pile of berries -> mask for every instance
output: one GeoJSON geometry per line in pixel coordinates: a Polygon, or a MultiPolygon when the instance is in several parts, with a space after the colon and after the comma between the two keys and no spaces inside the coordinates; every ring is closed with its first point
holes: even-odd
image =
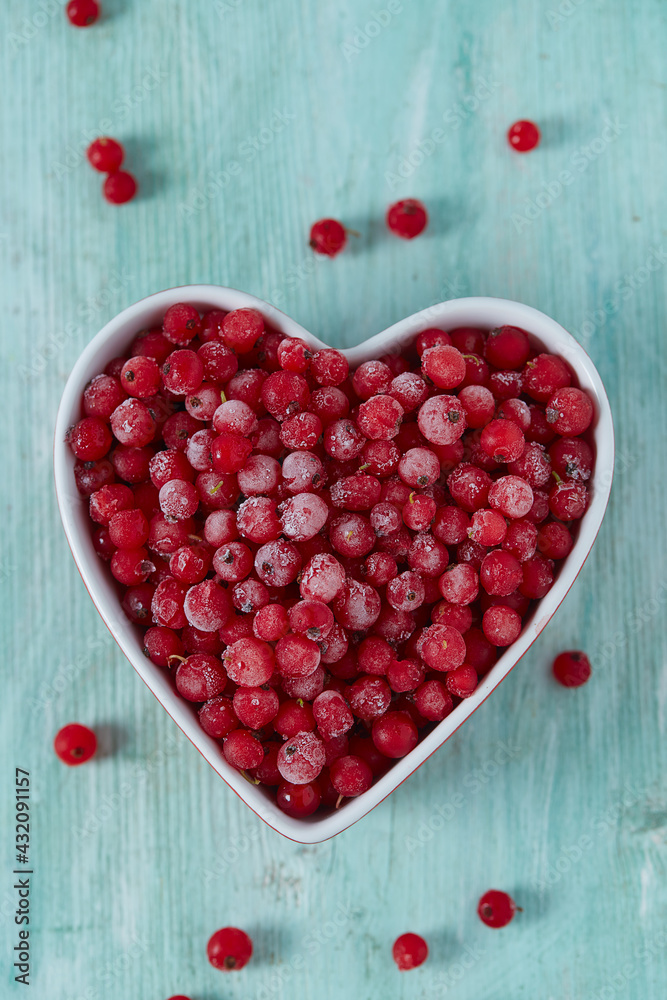
{"type": "Polygon", "coordinates": [[[160,327],[138,333],[125,357],[116,358],[84,389],[82,418],[68,433],[78,489],[89,501],[93,545],[121,587],[121,605],[131,621],[144,628],[144,653],[171,674],[179,695],[195,704],[203,731],[220,742],[225,759],[254,782],[275,789],[278,806],[299,818],[363,792],[474,690],[502,650],[517,639],[531,606],[550,590],[558,565],[572,550],[577,522],[585,512],[594,453],[584,436],[593,418],[593,405],[562,358],[536,350],[521,328],[423,330],[408,351],[364,363],[351,373],[344,355],[333,349],[316,350],[266,327],[262,314],[252,309],[201,313],[182,302],[169,308],[160,327]]]}

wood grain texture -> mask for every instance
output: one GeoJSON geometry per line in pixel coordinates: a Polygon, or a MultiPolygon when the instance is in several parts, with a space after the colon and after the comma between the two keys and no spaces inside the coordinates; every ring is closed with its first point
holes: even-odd
{"type": "Polygon", "coordinates": [[[12,974],[13,767],[29,768],[33,779],[33,996],[43,1000],[158,1000],[182,991],[194,1000],[413,997],[660,1000],[667,981],[667,853],[664,458],[667,205],[665,175],[667,9],[661,0],[521,0],[395,4],[386,27],[364,27],[388,4],[346,0],[325,4],[247,0],[103,0],[105,20],[86,32],[69,28],[57,0],[2,4],[0,196],[3,410],[2,630],[6,679],[1,710],[1,996],[26,995],[12,974]],[[305,849],[264,828],[198,757],[115,649],[85,591],[65,544],[52,491],[51,434],[63,382],[82,347],[116,311],[151,291],[196,280],[231,285],[270,299],[332,345],[352,345],[429,303],[466,294],[494,294],[526,301],[555,317],[586,345],[606,382],[615,416],[619,459],[610,508],[592,556],[556,618],[498,691],[432,760],[370,816],[331,843],[305,849]],[[142,197],[120,210],[107,206],[81,152],[95,128],[122,139],[142,197]],[[207,936],[228,922],[248,928],[256,940],[256,958],[242,975],[222,978],[203,958],[207,936]],[[105,752],[96,763],[71,772],[50,751],[54,731],[72,719],[102,728],[105,752]],[[390,200],[409,195],[424,198],[432,214],[428,232],[410,245],[388,237],[382,218],[390,200]],[[306,248],[309,225],[323,215],[336,215],[363,234],[338,261],[315,260],[306,248]],[[593,657],[595,676],[580,692],[559,690],[547,675],[553,653],[581,645],[593,657]],[[489,932],[474,916],[478,895],[491,886],[509,889],[525,910],[505,931],[489,932]],[[407,929],[425,933],[433,956],[421,970],[399,977],[389,958],[393,937],[407,929]],[[545,137],[538,151],[521,158],[506,147],[504,131],[518,117],[535,118],[545,137]]]}

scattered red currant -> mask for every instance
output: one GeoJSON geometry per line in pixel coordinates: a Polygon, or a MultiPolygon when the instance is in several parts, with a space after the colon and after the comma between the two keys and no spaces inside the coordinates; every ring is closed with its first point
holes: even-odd
{"type": "Polygon", "coordinates": [[[538,144],[540,140],[540,132],[536,124],[528,120],[521,120],[514,123],[508,130],[508,141],[511,147],[517,151],[522,153],[527,152],[535,148],[538,144]]]}
{"type": "Polygon", "coordinates": [[[118,170],[107,177],[103,186],[103,192],[104,196],[109,203],[120,205],[128,202],[133,199],[137,191],[137,183],[134,177],[126,171],[118,170]]]}
{"type": "Polygon", "coordinates": [[[100,6],[97,0],[69,0],[66,9],[67,16],[71,24],[78,27],[87,27],[96,22],[100,14],[100,6]]]}
{"type": "Polygon", "coordinates": [[[62,728],[57,734],[54,741],[54,748],[57,755],[63,762],[70,766],[75,766],[86,762],[95,754],[97,747],[97,740],[94,732],[85,726],[72,723],[62,728]]]}
{"type": "Polygon", "coordinates": [[[516,911],[520,909],[506,892],[495,890],[488,890],[480,899],[478,905],[478,914],[483,923],[492,928],[501,928],[510,923],[516,911]]]}
{"type": "Polygon", "coordinates": [[[347,239],[347,232],[344,226],[336,220],[327,218],[320,220],[313,224],[310,234],[310,246],[316,253],[333,257],[344,249],[347,239]]]}
{"type": "Polygon", "coordinates": [[[92,142],[87,151],[87,157],[92,167],[97,170],[104,173],[110,174],[119,170],[124,158],[124,150],[121,144],[112,138],[108,137],[101,137],[92,142]]]}
{"type": "Polygon", "coordinates": [[[428,947],[426,941],[419,935],[412,933],[405,933],[397,938],[393,945],[392,952],[393,958],[399,970],[404,971],[410,970],[416,968],[424,963],[428,956],[428,947]]]}
{"type": "Polygon", "coordinates": [[[404,199],[390,206],[387,212],[386,220],[388,228],[396,235],[405,239],[412,239],[419,235],[427,226],[428,218],[426,210],[422,203],[414,199],[404,199]]]}
{"type": "Polygon", "coordinates": [[[552,669],[554,676],[559,683],[566,687],[578,687],[587,682],[591,674],[591,665],[588,656],[583,651],[569,651],[559,654],[554,660],[552,669]]]}
{"type": "Polygon", "coordinates": [[[243,930],[232,927],[225,927],[215,932],[208,941],[207,950],[207,955],[210,963],[217,969],[224,972],[237,971],[243,968],[252,957],[253,947],[251,939],[243,930]]]}

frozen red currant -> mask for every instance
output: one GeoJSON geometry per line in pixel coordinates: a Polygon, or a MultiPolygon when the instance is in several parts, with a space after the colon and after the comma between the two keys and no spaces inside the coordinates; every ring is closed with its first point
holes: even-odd
{"type": "Polygon", "coordinates": [[[109,137],[102,137],[93,141],[87,150],[87,157],[91,165],[95,169],[101,172],[109,174],[116,172],[122,164],[124,157],[124,150],[121,144],[109,137]]]}
{"type": "Polygon", "coordinates": [[[253,946],[251,938],[243,930],[233,927],[226,927],[217,931],[212,935],[207,944],[207,954],[209,961],[215,968],[225,972],[240,970],[247,964],[253,954],[253,946]]]}
{"type": "Polygon", "coordinates": [[[75,766],[86,762],[95,754],[97,747],[97,739],[95,733],[85,726],[78,724],[68,724],[57,733],[54,742],[54,748],[57,755],[62,761],[70,766],[75,766]]]}
{"type": "Polygon", "coordinates": [[[522,153],[527,152],[535,148],[538,144],[540,140],[540,132],[536,124],[529,120],[519,120],[511,125],[507,135],[510,146],[517,151],[522,153]]]}
{"type": "Polygon", "coordinates": [[[325,218],[314,223],[310,232],[310,246],[316,253],[333,257],[343,250],[347,239],[347,232],[344,226],[335,219],[325,218]]]}
{"type": "Polygon", "coordinates": [[[295,784],[288,782],[283,782],[277,790],[276,800],[280,809],[288,815],[297,818],[304,818],[313,814],[320,806],[322,795],[317,782],[301,784],[295,784]]]}
{"type": "Polygon", "coordinates": [[[588,656],[583,651],[567,651],[558,655],[553,662],[553,673],[557,681],[565,687],[577,687],[583,685],[589,678],[591,674],[591,665],[588,656]]]}
{"type": "Polygon", "coordinates": [[[405,239],[412,239],[420,234],[426,227],[428,220],[426,209],[422,203],[414,199],[404,199],[390,206],[387,212],[386,220],[388,228],[396,235],[405,239]]]}
{"type": "Polygon", "coordinates": [[[66,10],[67,16],[71,24],[78,27],[87,27],[96,22],[100,14],[100,6],[97,0],[69,0],[66,10]]]}
{"type": "Polygon", "coordinates": [[[386,756],[392,758],[401,758],[411,751],[416,746],[418,739],[418,731],[416,725],[407,713],[400,711],[387,712],[373,723],[372,736],[373,741],[378,750],[386,756]]]}
{"type": "Polygon", "coordinates": [[[103,185],[103,192],[104,196],[108,202],[118,205],[126,203],[133,199],[137,193],[138,185],[133,175],[126,171],[119,170],[108,175],[103,185]]]}
{"type": "MultiPolygon", "coordinates": [[[[594,457],[592,446],[580,437],[592,418],[592,401],[572,381],[568,365],[555,355],[531,355],[529,336],[518,327],[424,329],[404,351],[366,360],[351,371],[344,353],[326,347],[311,353],[305,340],[284,338],[256,309],[206,310],[181,301],[166,311],[162,326],[136,332],[124,356],[114,357],[83,392],[82,420],[68,432],[78,492],[89,501],[93,547],[123,589],[118,599],[125,616],[144,631],[143,652],[172,678],[179,694],[195,706],[204,733],[221,742],[226,764],[269,789],[279,809],[298,820],[362,794],[470,694],[506,648],[518,638],[532,601],[545,596],[576,539],[576,521],[585,513],[594,457]]],[[[570,652],[562,669],[567,684],[574,673],[570,652]]]]}
{"type": "Polygon", "coordinates": [[[419,935],[412,933],[405,933],[397,938],[392,948],[392,956],[399,970],[404,971],[416,968],[424,963],[428,956],[428,947],[426,941],[419,935]]]}
{"type": "Polygon", "coordinates": [[[489,890],[479,900],[477,911],[480,918],[487,926],[494,928],[501,928],[510,923],[519,908],[507,893],[497,890],[489,890]]]}

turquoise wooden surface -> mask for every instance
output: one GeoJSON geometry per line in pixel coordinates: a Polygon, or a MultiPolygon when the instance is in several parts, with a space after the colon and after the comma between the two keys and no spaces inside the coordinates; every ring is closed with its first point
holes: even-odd
{"type": "Polygon", "coordinates": [[[160,1000],[182,991],[194,1000],[413,997],[658,1000],[667,984],[667,853],[664,468],[667,203],[665,192],[667,7],[658,0],[476,0],[475,4],[341,1],[326,4],[240,0],[103,0],[105,19],[87,32],[68,27],[59,0],[16,0],[2,6],[0,225],[4,412],[1,634],[6,644],[1,724],[1,994],[52,1000],[160,1000]],[[431,302],[472,293],[520,298],[556,317],[586,345],[606,382],[615,415],[619,464],[611,505],[594,551],[558,616],[500,689],[433,759],[368,818],[332,842],[306,849],[283,840],[261,825],[197,756],[115,648],[82,586],[61,531],[51,486],[51,432],[64,380],[83,345],[119,309],[153,290],[193,281],[225,283],[267,297],[331,344],[352,344],[431,302]],[[16,766],[30,770],[32,785],[31,993],[14,982],[13,783],[16,766]],[[81,151],[98,128],[124,141],[142,197],[120,210],[105,204],[81,151]],[[251,931],[257,956],[244,973],[223,978],[204,961],[207,935],[229,922],[251,931]],[[94,764],[69,772],[51,754],[53,732],[72,719],[93,725],[102,733],[103,752],[94,764]],[[387,203],[407,194],[424,198],[432,214],[429,231],[411,245],[388,238],[382,221],[387,203]],[[316,260],[306,248],[309,224],[326,213],[363,233],[339,260],[316,260]],[[547,674],[554,651],[584,645],[595,664],[592,681],[578,692],[558,689],[547,674]],[[507,888],[525,910],[506,931],[490,932],[475,918],[476,899],[487,887],[507,888]],[[390,942],[405,929],[426,934],[432,955],[423,969],[401,977],[390,962],[390,942]],[[539,150],[522,158],[506,148],[503,132],[518,117],[535,117],[545,134],[539,150]]]}

